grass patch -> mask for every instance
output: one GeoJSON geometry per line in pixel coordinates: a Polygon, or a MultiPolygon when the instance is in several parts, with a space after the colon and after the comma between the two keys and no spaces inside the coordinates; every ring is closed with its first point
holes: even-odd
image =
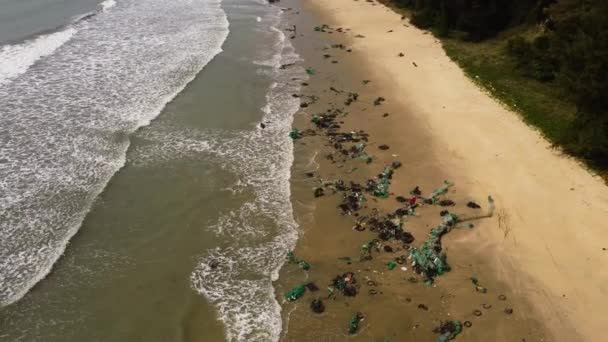
{"type": "MultiPolygon", "coordinates": [[[[448,37],[442,37],[431,29],[432,33],[440,40],[447,55],[458,64],[468,77],[489,94],[510,109],[519,114],[526,123],[535,128],[555,147],[563,151],[561,143],[566,141],[565,137],[572,128],[571,124],[577,115],[577,107],[571,96],[555,82],[542,82],[525,76],[517,69],[514,60],[507,54],[507,42],[512,38],[518,36],[532,38],[540,34],[535,26],[519,26],[500,33],[497,37],[479,42],[468,42],[462,39],[463,33],[456,31],[450,31],[448,37]]],[[[599,165],[592,160],[585,159],[578,155],[572,155],[603,178],[608,185],[608,170],[604,165],[599,165]]],[[[412,11],[392,0],[377,0],[405,18],[412,18],[412,11]]]]}
{"type": "Polygon", "coordinates": [[[447,55],[458,64],[469,77],[512,110],[520,113],[524,121],[538,128],[548,140],[555,144],[561,140],[575,117],[576,107],[568,98],[561,88],[550,82],[544,83],[525,77],[518,72],[514,64],[505,52],[507,39],[514,33],[510,33],[497,38],[478,43],[466,42],[452,38],[443,38],[442,43],[447,55]]]}

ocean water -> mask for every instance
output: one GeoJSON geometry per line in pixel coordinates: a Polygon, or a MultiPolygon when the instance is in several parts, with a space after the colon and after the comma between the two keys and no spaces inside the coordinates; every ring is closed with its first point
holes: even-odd
{"type": "Polygon", "coordinates": [[[281,9],[255,0],[108,0],[65,21],[55,21],[55,31],[41,26],[38,33],[25,33],[0,47],[0,197],[0,305],[0,341],[143,340],[150,341],[277,340],[281,329],[280,309],[271,287],[287,251],[293,247],[297,234],[289,196],[289,172],[292,161],[292,146],[287,135],[299,101],[291,96],[305,77],[302,67],[278,68],[300,60],[280,29],[284,24],[281,9]]]}

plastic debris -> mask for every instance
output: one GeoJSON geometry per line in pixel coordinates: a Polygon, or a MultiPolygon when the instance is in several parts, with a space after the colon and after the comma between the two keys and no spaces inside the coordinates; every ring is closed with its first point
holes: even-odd
{"type": "Polygon", "coordinates": [[[455,202],[451,201],[453,200],[446,199],[438,202],[439,205],[444,207],[449,206],[455,206],[455,202]]]}
{"type": "Polygon", "coordinates": [[[306,289],[305,285],[300,285],[287,292],[287,294],[285,296],[286,299],[290,301],[294,301],[298,299],[304,294],[306,289]]]}
{"type": "Polygon", "coordinates": [[[447,193],[450,187],[452,187],[454,184],[446,180],[443,185],[432,192],[427,200],[432,204],[437,202],[438,201],[438,197],[443,195],[447,193]]]}
{"type": "Polygon", "coordinates": [[[314,292],[318,291],[319,289],[317,285],[313,282],[308,282],[310,283],[305,284],[306,287],[309,291],[314,292]]]}
{"type": "Polygon", "coordinates": [[[296,258],[293,252],[289,252],[287,255],[287,261],[291,264],[297,264],[301,268],[304,270],[309,270],[310,268],[310,263],[309,265],[306,261],[296,258]]]}
{"type": "Polygon", "coordinates": [[[450,271],[450,267],[447,262],[447,255],[442,251],[441,240],[442,236],[449,232],[458,222],[458,217],[454,214],[449,213],[443,217],[442,223],[436,228],[432,229],[429,235],[429,239],[421,245],[420,249],[416,248],[411,248],[409,252],[412,259],[412,265],[415,271],[423,275],[427,284],[431,284],[436,276],[442,275],[446,272],[450,271]]]}
{"type": "Polygon", "coordinates": [[[467,207],[474,209],[480,209],[481,207],[481,206],[474,202],[471,201],[467,203],[467,207]]]}
{"type": "Polygon", "coordinates": [[[398,265],[393,261],[391,261],[387,263],[387,266],[389,270],[391,270],[396,269],[394,268],[398,265]]]}
{"type": "Polygon", "coordinates": [[[320,187],[316,188],[315,187],[314,193],[314,197],[316,198],[320,197],[324,195],[324,189],[320,187]]]}
{"type": "Polygon", "coordinates": [[[487,293],[487,289],[485,287],[481,286],[477,278],[473,277],[470,278],[470,279],[475,286],[475,290],[478,292],[483,293],[487,293]]]}
{"type": "Polygon", "coordinates": [[[433,332],[440,334],[437,339],[438,342],[445,342],[453,340],[454,338],[462,332],[462,322],[455,320],[450,321],[441,322],[440,326],[434,329],[433,332]]]}
{"type": "Polygon", "coordinates": [[[289,137],[293,140],[295,140],[301,137],[301,132],[300,134],[299,130],[294,128],[291,132],[290,130],[289,137]]]}
{"type": "Polygon", "coordinates": [[[307,67],[306,72],[308,75],[312,75],[314,74],[314,70],[312,68],[308,68],[307,67]]]}
{"type": "Polygon", "coordinates": [[[359,331],[359,327],[360,323],[364,318],[364,316],[359,312],[357,312],[352,318],[349,322],[348,329],[348,333],[351,335],[355,334],[359,331]]]}
{"type": "Polygon", "coordinates": [[[373,104],[376,106],[378,106],[382,104],[385,100],[386,99],[382,97],[378,97],[374,102],[373,104]]]}
{"type": "Polygon", "coordinates": [[[311,302],[310,307],[313,312],[314,312],[319,314],[324,312],[325,311],[325,307],[323,303],[320,299],[315,299],[311,302]]]}
{"type": "Polygon", "coordinates": [[[333,280],[331,286],[327,289],[332,288],[330,291],[330,297],[333,293],[333,289],[336,289],[343,293],[343,295],[347,296],[352,297],[356,296],[357,292],[357,288],[355,287],[356,281],[355,277],[353,272],[347,272],[343,274],[336,276],[333,280]]]}

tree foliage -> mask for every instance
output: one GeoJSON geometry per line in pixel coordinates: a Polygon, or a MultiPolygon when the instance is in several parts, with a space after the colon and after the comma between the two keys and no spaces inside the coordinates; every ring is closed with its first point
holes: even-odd
{"type": "Polygon", "coordinates": [[[412,10],[412,23],[420,28],[431,29],[442,37],[452,31],[460,31],[464,39],[473,42],[491,38],[507,29],[523,25],[538,27],[534,36],[520,36],[510,39],[507,44],[507,52],[512,58],[519,72],[540,82],[555,82],[576,104],[578,109],[575,120],[560,142],[568,151],[593,161],[597,165],[608,167],[608,0],[394,0],[399,4],[412,10]]]}

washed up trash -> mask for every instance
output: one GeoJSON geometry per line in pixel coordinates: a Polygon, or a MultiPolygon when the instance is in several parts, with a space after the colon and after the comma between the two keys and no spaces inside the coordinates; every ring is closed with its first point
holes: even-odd
{"type": "Polygon", "coordinates": [[[376,106],[378,106],[382,104],[385,100],[386,99],[382,97],[378,97],[374,102],[373,104],[376,106]]]}
{"type": "Polygon", "coordinates": [[[328,25],[324,24],[320,26],[315,26],[314,29],[314,31],[321,32],[325,32],[327,31],[325,30],[331,28],[328,25]]]}
{"type": "Polygon", "coordinates": [[[387,268],[390,270],[396,269],[394,268],[398,265],[393,261],[391,261],[387,263],[387,268]]]}
{"type": "Polygon", "coordinates": [[[462,332],[462,322],[455,320],[450,320],[452,321],[441,322],[440,326],[434,329],[433,332],[440,334],[437,339],[437,342],[445,342],[453,340],[454,338],[462,332]]]}
{"type": "Polygon", "coordinates": [[[443,185],[432,192],[429,196],[427,200],[430,204],[436,203],[437,202],[439,197],[447,193],[450,187],[452,187],[454,184],[446,180],[443,185]]]}
{"type": "Polygon", "coordinates": [[[298,129],[295,128],[290,131],[289,136],[292,140],[295,140],[301,137],[301,134],[298,129]]]}
{"type": "Polygon", "coordinates": [[[382,146],[381,144],[378,148],[381,150],[388,150],[389,148],[389,146],[384,144],[382,146]]]}
{"type": "Polygon", "coordinates": [[[393,161],[391,165],[392,169],[395,170],[401,167],[402,165],[403,164],[399,161],[393,161]]]}
{"type": "Polygon", "coordinates": [[[324,189],[320,187],[319,187],[314,190],[314,197],[316,198],[320,197],[324,195],[324,189]]]}
{"type": "Polygon", "coordinates": [[[354,102],[358,100],[359,94],[357,93],[353,93],[349,92],[346,100],[344,104],[347,106],[348,106],[354,102]]]}
{"type": "Polygon", "coordinates": [[[470,279],[474,285],[477,292],[483,293],[487,293],[487,289],[485,287],[481,286],[478,279],[474,277],[471,277],[470,279]]]}
{"type": "Polygon", "coordinates": [[[364,80],[362,81],[364,85],[366,85],[372,81],[370,80],[364,80]]]}
{"type": "Polygon", "coordinates": [[[306,261],[296,258],[293,252],[289,252],[288,254],[287,252],[287,259],[288,263],[292,264],[296,264],[299,266],[304,270],[309,270],[310,268],[310,266],[306,261]]]}
{"type": "Polygon", "coordinates": [[[430,285],[434,280],[435,277],[443,274],[451,269],[447,262],[447,255],[442,251],[441,240],[442,236],[449,232],[458,222],[458,217],[454,214],[450,214],[443,216],[443,222],[436,228],[432,229],[429,235],[429,239],[418,248],[411,248],[409,251],[412,261],[412,265],[415,271],[425,277],[425,282],[430,285]]]}
{"type": "Polygon", "coordinates": [[[503,311],[507,314],[510,315],[513,313],[513,309],[511,308],[507,308],[503,311]]]}
{"type": "Polygon", "coordinates": [[[351,182],[351,187],[343,189],[343,195],[342,202],[338,206],[344,215],[350,215],[358,211],[363,207],[363,203],[366,202],[366,198],[362,192],[362,188],[358,185],[351,182]]]}
{"type": "Polygon", "coordinates": [[[474,202],[471,201],[467,203],[467,207],[474,209],[480,209],[481,207],[481,206],[474,202]]]}
{"type": "Polygon", "coordinates": [[[369,260],[373,259],[371,253],[374,248],[378,253],[380,251],[379,247],[380,245],[379,241],[376,239],[374,239],[362,245],[360,253],[360,261],[369,260]]]}
{"type": "Polygon", "coordinates": [[[429,309],[425,304],[419,304],[418,307],[420,309],[426,311],[430,310],[429,309]]]}
{"type": "Polygon", "coordinates": [[[372,193],[376,197],[385,199],[389,197],[389,192],[390,180],[393,174],[393,167],[392,166],[388,167],[385,167],[381,174],[375,179],[368,180],[366,190],[372,193]]]}
{"type": "Polygon", "coordinates": [[[361,321],[363,321],[364,317],[361,312],[357,312],[351,319],[349,322],[348,329],[348,333],[351,335],[356,334],[359,330],[359,326],[361,321]]]}
{"type": "Polygon", "coordinates": [[[419,186],[416,186],[411,192],[410,190],[410,195],[417,196],[421,196],[422,194],[421,189],[420,191],[419,186]]]}
{"type": "Polygon", "coordinates": [[[313,282],[308,282],[310,283],[305,284],[306,287],[309,291],[314,292],[318,291],[319,289],[317,285],[313,282]]]}
{"type": "Polygon", "coordinates": [[[287,292],[287,294],[285,296],[286,299],[290,301],[294,301],[298,299],[304,294],[306,289],[305,285],[300,285],[287,292]]]}
{"type": "Polygon", "coordinates": [[[331,288],[330,295],[333,293],[333,288],[343,293],[343,295],[352,297],[356,296],[357,292],[356,284],[356,280],[353,272],[348,272],[337,276],[332,280],[332,284],[327,289],[331,288]]]}
{"type": "Polygon", "coordinates": [[[446,199],[438,202],[439,205],[444,207],[447,206],[455,206],[455,202],[451,201],[453,200],[446,199]]]}
{"type": "Polygon", "coordinates": [[[325,307],[323,303],[320,299],[315,299],[311,302],[310,306],[311,310],[315,313],[317,313],[319,314],[324,312],[325,311],[325,307]]]}
{"type": "Polygon", "coordinates": [[[308,75],[312,75],[314,74],[314,70],[311,68],[306,68],[306,72],[308,75]]]}

